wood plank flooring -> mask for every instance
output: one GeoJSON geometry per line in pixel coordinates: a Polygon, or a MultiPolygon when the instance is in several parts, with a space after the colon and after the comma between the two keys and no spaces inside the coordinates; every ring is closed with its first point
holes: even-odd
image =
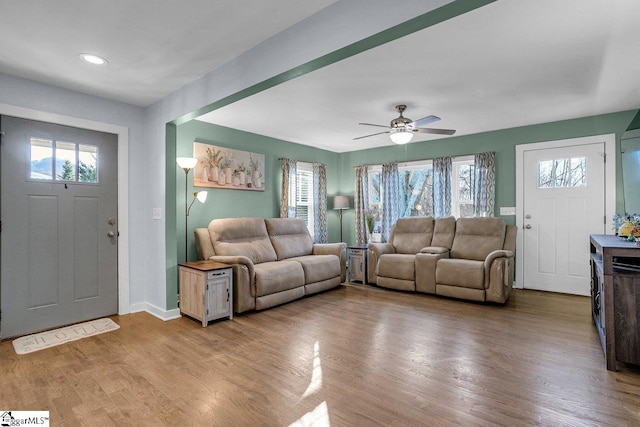
{"type": "Polygon", "coordinates": [[[113,317],[121,329],[23,356],[16,355],[10,341],[0,342],[0,410],[49,410],[53,426],[288,426],[292,425],[369,426],[527,426],[640,426],[640,372],[608,372],[591,317],[589,298],[516,290],[506,307],[383,290],[368,286],[344,285],[336,289],[266,311],[245,314],[204,327],[187,317],[165,323],[145,313],[113,317]]]}

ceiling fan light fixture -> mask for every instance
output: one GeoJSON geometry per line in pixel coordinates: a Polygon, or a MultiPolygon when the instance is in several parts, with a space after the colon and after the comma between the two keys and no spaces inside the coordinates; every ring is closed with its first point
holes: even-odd
{"type": "Polygon", "coordinates": [[[409,143],[413,136],[413,132],[407,130],[401,129],[392,130],[390,134],[390,138],[392,142],[399,145],[403,145],[409,143]]]}

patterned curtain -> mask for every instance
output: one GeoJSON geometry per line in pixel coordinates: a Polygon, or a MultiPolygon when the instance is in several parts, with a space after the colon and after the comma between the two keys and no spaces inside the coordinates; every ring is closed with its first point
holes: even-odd
{"type": "Polygon", "coordinates": [[[388,240],[391,228],[397,221],[399,217],[401,204],[400,193],[401,195],[398,167],[396,161],[382,165],[381,184],[382,199],[381,238],[382,242],[387,242],[388,240]]]}
{"type": "Polygon", "coordinates": [[[452,161],[451,157],[442,157],[433,159],[433,193],[434,217],[439,218],[451,216],[452,206],[452,161]]]}
{"type": "Polygon", "coordinates": [[[355,216],[356,238],[356,244],[361,245],[367,243],[367,230],[365,217],[365,213],[369,208],[368,181],[368,166],[364,165],[355,168],[355,183],[354,194],[355,216]]]}
{"type": "Polygon", "coordinates": [[[474,216],[481,217],[489,217],[494,216],[495,194],[495,152],[480,153],[475,155],[474,160],[475,177],[474,182],[474,216]]]}
{"type": "Polygon", "coordinates": [[[313,186],[314,226],[314,237],[315,243],[328,243],[327,213],[327,188],[326,166],[323,164],[313,163],[313,186]]]}
{"type": "Polygon", "coordinates": [[[280,218],[296,217],[296,194],[295,192],[297,187],[296,183],[297,179],[297,162],[294,160],[283,158],[282,161],[282,169],[283,173],[282,180],[282,190],[280,214],[280,218]]]}

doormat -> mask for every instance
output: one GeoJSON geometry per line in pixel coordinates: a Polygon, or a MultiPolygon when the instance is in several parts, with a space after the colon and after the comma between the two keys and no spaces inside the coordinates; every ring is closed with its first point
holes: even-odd
{"type": "Polygon", "coordinates": [[[119,329],[119,326],[109,318],[102,318],[91,321],[26,336],[18,338],[13,341],[14,348],[17,354],[25,354],[88,337],[119,329]]]}

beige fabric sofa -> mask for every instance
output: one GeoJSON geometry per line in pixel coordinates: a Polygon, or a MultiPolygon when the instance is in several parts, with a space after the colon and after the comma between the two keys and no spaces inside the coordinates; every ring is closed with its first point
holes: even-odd
{"type": "Polygon", "coordinates": [[[477,301],[504,303],[508,300],[513,285],[516,226],[505,224],[501,218],[461,218],[457,220],[453,217],[438,219],[428,218],[405,218],[398,220],[391,232],[389,243],[373,243],[369,245],[369,281],[382,287],[407,291],[414,291],[477,301]]]}
{"type": "Polygon", "coordinates": [[[207,228],[198,228],[194,230],[195,239],[199,258],[213,260],[228,264],[233,267],[234,311],[238,313],[256,309],[260,310],[281,304],[338,286],[345,280],[346,243],[314,244],[303,220],[276,218],[267,219],[259,218],[227,218],[212,220],[207,228]]]}

